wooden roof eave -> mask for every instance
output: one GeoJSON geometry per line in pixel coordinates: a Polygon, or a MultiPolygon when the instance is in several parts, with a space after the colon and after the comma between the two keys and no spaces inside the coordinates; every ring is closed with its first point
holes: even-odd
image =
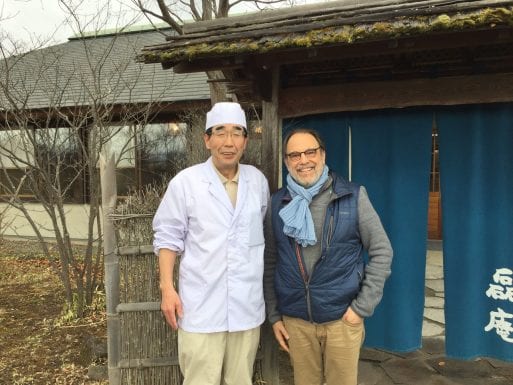
{"type": "Polygon", "coordinates": [[[376,39],[357,42],[305,47],[295,47],[268,52],[241,54],[234,56],[230,54],[213,56],[208,55],[170,62],[162,62],[163,68],[173,68],[176,73],[202,72],[216,70],[266,69],[273,65],[291,64],[334,60],[342,58],[372,56],[378,53],[382,54],[389,53],[399,54],[405,52],[436,49],[453,48],[461,46],[476,46],[509,41],[513,41],[513,26],[494,26],[496,27],[461,31],[440,32],[429,34],[376,39]]]}
{"type": "Polygon", "coordinates": [[[430,34],[461,32],[483,29],[494,29],[513,26],[513,7],[507,8],[482,9],[469,14],[459,14],[451,16],[442,14],[428,20],[422,19],[404,19],[349,26],[330,27],[318,30],[311,30],[305,33],[288,33],[278,38],[269,37],[247,38],[238,42],[227,41],[208,44],[204,43],[192,44],[184,46],[174,46],[170,42],[165,49],[163,45],[146,47],[138,59],[147,63],[161,62],[165,69],[174,67],[176,72],[192,72],[223,68],[240,68],[248,58],[254,59],[255,57],[294,51],[294,50],[311,51],[327,47],[386,40],[391,41],[402,38],[408,38],[430,34]]]}
{"type": "Polygon", "coordinates": [[[499,7],[512,6],[513,0],[463,0],[457,1],[447,0],[368,0],[358,3],[353,0],[339,0],[321,3],[309,4],[287,8],[281,8],[211,20],[186,23],[183,27],[184,35],[170,37],[166,40],[178,40],[182,39],[189,40],[194,37],[202,36],[211,36],[214,31],[216,35],[225,35],[243,30],[263,30],[269,32],[269,27],[273,27],[294,24],[304,24],[305,30],[312,29],[312,22],[334,19],[342,20],[346,24],[357,22],[373,21],[377,19],[382,21],[394,17],[432,15],[447,13],[466,12],[489,7],[499,7]]]}

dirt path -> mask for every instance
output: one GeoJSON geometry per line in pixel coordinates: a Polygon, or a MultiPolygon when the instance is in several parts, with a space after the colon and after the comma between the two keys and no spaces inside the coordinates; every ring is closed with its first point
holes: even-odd
{"type": "MultiPolygon", "coordinates": [[[[62,285],[51,269],[48,262],[40,255],[36,243],[0,240],[0,385],[107,385],[108,381],[88,381],[87,370],[93,359],[88,348],[90,338],[105,339],[106,325],[103,314],[92,315],[79,323],[65,322],[62,317],[63,297],[62,285]]],[[[293,385],[292,375],[288,355],[284,352],[280,352],[280,385],[293,385]]]]}
{"type": "Polygon", "coordinates": [[[105,333],[105,323],[102,316],[92,316],[78,323],[64,322],[62,316],[63,297],[62,287],[56,276],[51,270],[47,261],[38,255],[37,248],[24,242],[2,241],[0,245],[0,384],[11,385],[25,384],[42,385],[77,385],[81,384],[94,385],[106,384],[107,382],[87,381],[87,367],[91,362],[90,354],[85,348],[88,340],[94,336],[101,338],[105,333]]]}

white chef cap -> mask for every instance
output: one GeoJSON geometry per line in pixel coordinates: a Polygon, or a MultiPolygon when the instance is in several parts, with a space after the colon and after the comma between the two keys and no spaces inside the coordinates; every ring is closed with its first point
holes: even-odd
{"type": "Polygon", "coordinates": [[[247,129],[246,120],[245,114],[239,103],[233,102],[217,102],[207,114],[206,119],[206,124],[205,131],[212,127],[225,124],[232,124],[236,125],[241,126],[246,130],[247,129]]]}

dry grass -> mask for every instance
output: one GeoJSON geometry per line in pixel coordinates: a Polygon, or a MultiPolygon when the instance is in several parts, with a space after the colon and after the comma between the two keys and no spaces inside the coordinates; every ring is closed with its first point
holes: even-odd
{"type": "Polygon", "coordinates": [[[62,314],[64,300],[62,287],[58,278],[51,268],[47,260],[42,256],[36,243],[2,240],[0,246],[0,384],[63,385],[105,385],[108,381],[90,381],[87,376],[87,368],[93,359],[88,348],[90,339],[104,339],[106,332],[105,315],[100,306],[91,310],[86,318],[76,321],[67,321],[63,319],[62,314]]]}

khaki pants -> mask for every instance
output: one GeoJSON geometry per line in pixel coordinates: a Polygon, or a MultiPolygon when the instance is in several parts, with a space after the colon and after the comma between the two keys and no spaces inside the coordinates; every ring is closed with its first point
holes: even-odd
{"type": "Polygon", "coordinates": [[[191,333],[178,329],[178,351],[180,368],[184,378],[183,385],[251,385],[255,358],[260,340],[260,327],[248,330],[249,331],[233,332],[203,333],[191,333]]]}
{"type": "Polygon", "coordinates": [[[353,325],[341,320],[319,324],[311,323],[298,318],[284,317],[283,321],[290,337],[288,341],[291,361],[293,368],[295,385],[322,385],[324,380],[329,385],[357,385],[357,380],[359,355],[364,336],[364,324],[353,325]]]}

